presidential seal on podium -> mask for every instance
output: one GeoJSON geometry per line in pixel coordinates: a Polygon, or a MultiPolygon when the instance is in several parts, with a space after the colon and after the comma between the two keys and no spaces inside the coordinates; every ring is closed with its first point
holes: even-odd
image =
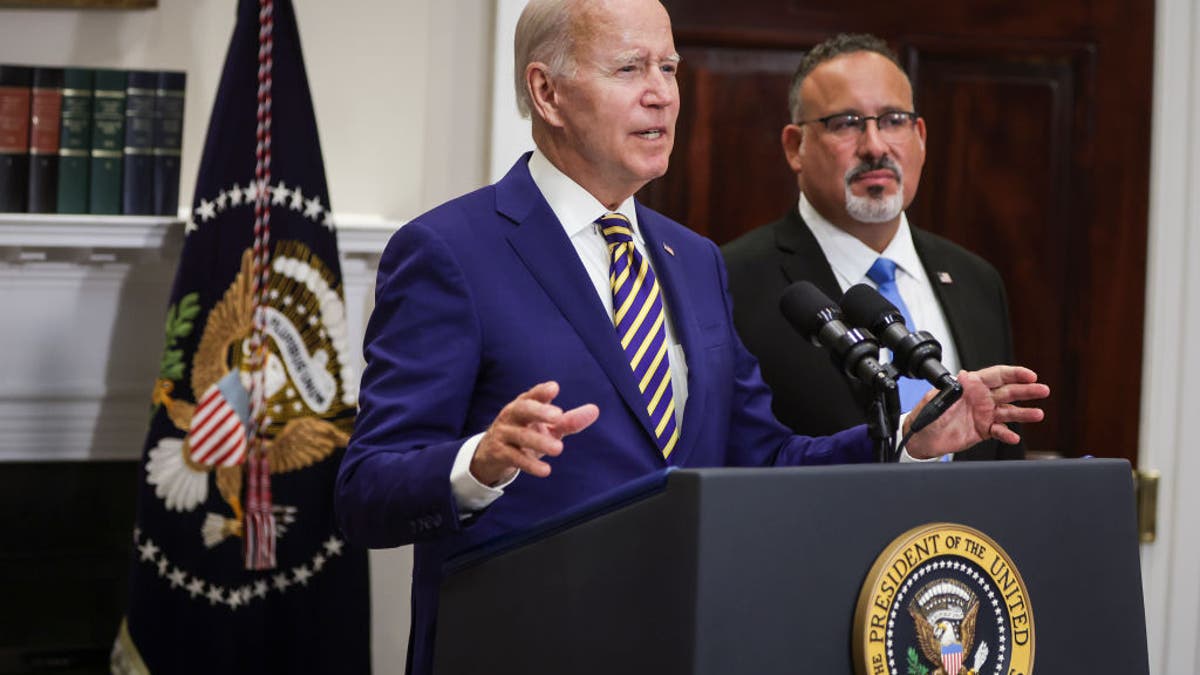
{"type": "Polygon", "coordinates": [[[856,674],[868,675],[1030,675],[1034,653],[1034,619],[1026,587],[1012,559],[994,540],[976,529],[953,523],[934,523],[913,528],[893,540],[877,558],[862,587],[856,609],[852,642],[856,674]]]}

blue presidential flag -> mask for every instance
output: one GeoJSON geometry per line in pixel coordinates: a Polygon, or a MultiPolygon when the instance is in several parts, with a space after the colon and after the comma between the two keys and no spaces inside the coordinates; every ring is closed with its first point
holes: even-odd
{"type": "Polygon", "coordinates": [[[364,673],[370,670],[367,552],[347,546],[333,521],[333,480],[352,425],[356,402],[355,353],[349,342],[337,247],[316,125],[293,11],[290,0],[241,0],[208,131],[180,260],[166,316],[165,343],[144,450],[132,553],[128,612],[114,645],[111,668],[118,673],[364,673]]]}

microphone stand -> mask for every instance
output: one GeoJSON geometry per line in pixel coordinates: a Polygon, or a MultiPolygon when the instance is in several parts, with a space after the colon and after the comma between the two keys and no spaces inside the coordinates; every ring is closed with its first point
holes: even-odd
{"type": "Polygon", "coordinates": [[[869,435],[875,442],[877,450],[876,454],[878,463],[887,463],[897,461],[896,446],[896,434],[898,429],[900,414],[899,392],[897,382],[899,374],[895,367],[888,363],[882,365],[882,371],[871,381],[872,396],[867,408],[867,422],[869,435]]]}
{"type": "Polygon", "coordinates": [[[881,464],[898,460],[896,448],[896,436],[899,424],[900,412],[899,391],[897,381],[900,372],[890,363],[880,364],[868,379],[857,376],[853,365],[867,355],[877,360],[879,353],[879,346],[874,337],[868,330],[857,330],[861,339],[846,352],[844,362],[848,367],[845,372],[848,376],[861,382],[871,390],[871,398],[865,410],[869,436],[875,441],[877,461],[881,464]]]}

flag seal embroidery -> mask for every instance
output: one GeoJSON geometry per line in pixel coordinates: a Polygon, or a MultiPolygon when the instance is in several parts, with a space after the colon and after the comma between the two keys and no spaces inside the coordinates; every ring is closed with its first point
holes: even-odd
{"type": "Polygon", "coordinates": [[[333,514],[333,485],[356,412],[358,352],[350,340],[336,235],[316,125],[291,0],[238,0],[237,18],[213,108],[165,321],[165,344],[159,371],[151,391],[151,412],[143,452],[130,559],[129,603],[109,660],[113,673],[371,672],[367,551],[344,543],[333,514]]]}

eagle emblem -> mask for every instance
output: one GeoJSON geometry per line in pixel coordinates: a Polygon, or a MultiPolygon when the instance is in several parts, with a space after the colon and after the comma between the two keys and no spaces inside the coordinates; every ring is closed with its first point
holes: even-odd
{"type": "Polygon", "coordinates": [[[946,578],[933,581],[918,590],[908,606],[909,615],[913,618],[919,646],[923,657],[936,666],[930,675],[972,675],[982,667],[987,657],[988,649],[986,643],[980,643],[970,670],[963,666],[965,656],[971,653],[975,639],[975,632],[979,603],[975,594],[966,584],[954,579],[946,578]]]}
{"type": "MultiPolygon", "coordinates": [[[[244,251],[236,278],[208,315],[191,363],[190,388],[196,402],[174,396],[183,370],[165,367],[172,350],[164,357],[164,366],[153,392],[153,403],[162,408],[181,436],[165,436],[147,453],[146,478],[169,511],[190,512],[206,501],[213,483],[228,511],[208,514],[200,531],[205,544],[211,549],[231,536],[240,537],[244,531],[242,493],[249,423],[250,343],[254,317],[251,250],[244,251]]],[[[271,474],[302,470],[323,460],[348,442],[357,395],[348,345],[345,308],[339,288],[331,286],[332,274],[304,243],[285,241],[276,246],[267,288],[266,333],[267,356],[262,379],[267,405],[267,430],[264,442],[271,474]]],[[[279,535],[298,517],[295,507],[274,505],[279,535]]],[[[168,319],[168,344],[190,330],[190,323],[172,333],[173,307],[168,319]]],[[[189,317],[198,314],[193,297],[189,317]]]]}
{"type": "Polygon", "coordinates": [[[853,649],[855,672],[861,675],[997,675],[1032,672],[1034,649],[1033,615],[1027,590],[1013,561],[997,542],[978,530],[958,523],[939,522],[919,525],[899,535],[879,554],[861,590],[855,616],[853,649]]]}

